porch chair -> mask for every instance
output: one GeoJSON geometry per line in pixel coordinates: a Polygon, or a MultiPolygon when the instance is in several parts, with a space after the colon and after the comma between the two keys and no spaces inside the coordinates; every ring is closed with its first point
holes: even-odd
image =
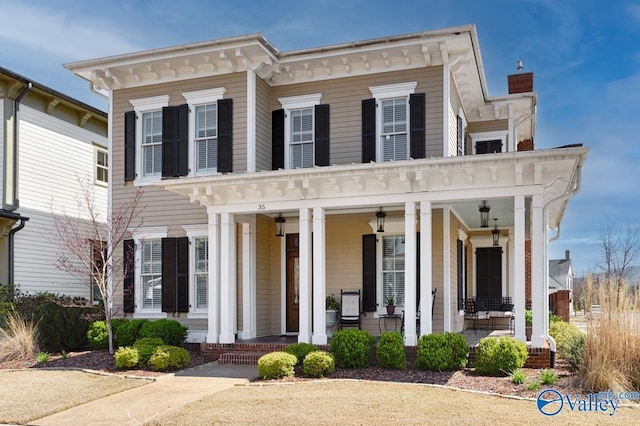
{"type": "Polygon", "coordinates": [[[361,329],[360,293],[360,290],[348,291],[341,290],[341,296],[340,313],[338,321],[338,329],[341,329],[345,326],[358,326],[358,329],[361,329]]]}

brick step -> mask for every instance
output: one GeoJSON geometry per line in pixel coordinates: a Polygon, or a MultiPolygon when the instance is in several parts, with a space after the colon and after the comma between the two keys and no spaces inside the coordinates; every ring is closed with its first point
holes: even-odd
{"type": "Polygon", "coordinates": [[[220,357],[218,360],[219,364],[247,365],[256,365],[259,358],[268,352],[228,352],[220,355],[220,357]]]}

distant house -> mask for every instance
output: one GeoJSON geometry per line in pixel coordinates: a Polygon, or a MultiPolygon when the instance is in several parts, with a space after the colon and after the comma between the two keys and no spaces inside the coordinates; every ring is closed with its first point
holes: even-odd
{"type": "Polygon", "coordinates": [[[573,312],[573,285],[574,277],[569,250],[565,250],[565,258],[561,259],[549,259],[549,293],[551,294],[560,291],[569,291],[569,312],[573,312]]]}
{"type": "Polygon", "coordinates": [[[545,347],[547,312],[547,230],[559,227],[571,196],[578,190],[588,148],[573,146],[542,150],[533,149],[538,104],[531,72],[509,75],[509,94],[494,96],[488,92],[477,32],[472,25],[292,51],[280,51],[260,33],[66,64],[67,69],[110,93],[110,121],[114,184],[110,187],[114,207],[127,201],[138,188],[144,188],[144,221],[122,251],[135,254],[135,270],[129,278],[124,307],[131,318],[174,318],[189,326],[189,340],[221,345],[262,336],[295,335],[300,342],[326,343],[325,296],[347,290],[361,290],[362,327],[378,335],[387,297],[394,296],[397,311],[404,312],[405,345],[415,345],[419,336],[440,331],[461,331],[465,325],[464,307],[467,300],[488,301],[499,309],[514,304],[516,337],[525,341],[525,281],[530,279],[534,323],[532,346],[545,347]],[[432,313],[431,290],[438,290],[432,313]],[[419,308],[421,320],[417,327],[416,312],[419,308]]]}
{"type": "Polygon", "coordinates": [[[80,184],[78,179],[87,179],[92,183],[98,209],[104,218],[107,212],[108,166],[107,114],[59,92],[6,69],[0,68],[0,193],[2,200],[0,212],[0,283],[18,285],[21,291],[30,293],[46,291],[88,298],[92,297],[89,275],[83,282],[56,268],[53,263],[62,249],[52,237],[53,215],[66,211],[73,216],[77,210],[76,203],[80,184]]]}

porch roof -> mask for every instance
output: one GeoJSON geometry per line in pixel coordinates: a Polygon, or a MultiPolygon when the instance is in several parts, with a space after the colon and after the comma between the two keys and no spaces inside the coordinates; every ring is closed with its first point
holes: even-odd
{"type": "MultiPolygon", "coordinates": [[[[223,174],[162,180],[156,184],[170,191],[189,197],[191,202],[197,202],[215,212],[250,213],[274,213],[306,207],[321,207],[336,209],[401,205],[407,201],[429,201],[433,203],[475,203],[484,199],[493,200],[522,195],[527,196],[543,194],[545,203],[553,200],[574,189],[579,183],[579,174],[589,148],[571,147],[545,150],[424,159],[393,162],[339,165],[290,170],[264,171],[255,173],[223,174]]],[[[549,224],[551,228],[558,226],[564,213],[568,199],[549,205],[549,224]]],[[[510,225],[501,221],[501,226],[510,225]]]]}

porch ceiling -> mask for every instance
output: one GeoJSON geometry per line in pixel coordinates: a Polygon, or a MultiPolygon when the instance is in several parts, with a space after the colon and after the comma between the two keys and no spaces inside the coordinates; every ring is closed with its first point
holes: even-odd
{"type": "MultiPolygon", "coordinates": [[[[267,171],[255,173],[215,175],[164,180],[156,184],[168,190],[189,197],[191,202],[197,202],[215,212],[254,213],[278,212],[305,207],[343,208],[399,204],[409,201],[455,204],[460,207],[470,227],[476,227],[478,204],[483,198],[493,203],[490,218],[499,217],[499,226],[507,226],[513,223],[513,208],[507,199],[516,195],[543,194],[546,203],[565,193],[575,185],[578,167],[582,165],[588,152],[588,148],[564,148],[547,150],[414,160],[394,162],[342,165],[306,169],[267,171]]],[[[561,219],[566,205],[559,203],[549,208],[549,224],[555,226],[561,219]]]]}

